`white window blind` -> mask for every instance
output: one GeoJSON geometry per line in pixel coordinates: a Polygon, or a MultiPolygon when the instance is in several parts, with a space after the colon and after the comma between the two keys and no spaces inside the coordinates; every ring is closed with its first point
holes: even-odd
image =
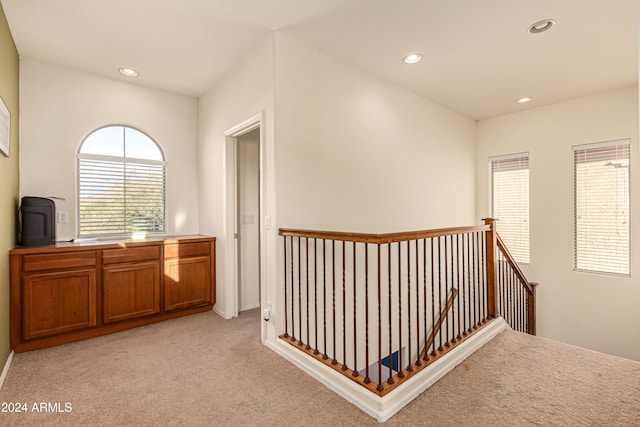
{"type": "Polygon", "coordinates": [[[629,190],[630,164],[630,147],[629,140],[577,146],[574,147],[575,223],[575,269],[580,270],[630,275],[629,190]]]}
{"type": "Polygon", "coordinates": [[[497,221],[496,230],[517,262],[526,264],[530,262],[529,195],[529,157],[527,153],[513,155],[494,158],[490,159],[492,192],[492,215],[497,221]]]}
{"type": "Polygon", "coordinates": [[[123,234],[165,232],[165,182],[166,178],[165,163],[159,147],[147,136],[133,129],[119,126],[114,133],[112,127],[100,129],[101,134],[91,138],[93,134],[85,140],[78,154],[79,210],[79,237],[86,237],[123,234]],[[101,152],[113,154],[124,154],[124,156],[101,154],[101,152]],[[128,157],[129,153],[137,157],[128,157]]]}

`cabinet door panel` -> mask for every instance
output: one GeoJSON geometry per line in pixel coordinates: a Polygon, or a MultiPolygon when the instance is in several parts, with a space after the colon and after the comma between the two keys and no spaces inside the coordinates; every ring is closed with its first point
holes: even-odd
{"type": "Polygon", "coordinates": [[[160,262],[145,263],[103,267],[103,322],[107,323],[154,314],[160,312],[160,262]]]}
{"type": "Polygon", "coordinates": [[[23,339],[29,339],[52,335],[65,332],[92,327],[96,325],[96,271],[92,270],[77,270],[53,273],[33,274],[23,276],[23,339]]]}
{"type": "Polygon", "coordinates": [[[210,257],[196,257],[171,260],[165,261],[164,294],[164,308],[166,311],[203,304],[211,302],[211,278],[210,257]]]}

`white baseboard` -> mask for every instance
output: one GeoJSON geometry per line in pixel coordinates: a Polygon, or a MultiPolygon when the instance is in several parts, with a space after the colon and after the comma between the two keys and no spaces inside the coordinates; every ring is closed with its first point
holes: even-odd
{"type": "Polygon", "coordinates": [[[240,312],[254,309],[260,307],[260,302],[256,302],[258,303],[250,304],[249,304],[245,306],[241,306],[239,310],[240,312]]]}
{"type": "Polygon", "coordinates": [[[218,304],[217,304],[213,306],[213,311],[223,318],[228,320],[230,318],[228,317],[227,317],[225,312],[224,311],[220,309],[218,304]]]}
{"type": "Polygon", "coordinates": [[[1,390],[9,370],[10,366],[11,365],[14,353],[15,352],[11,351],[5,363],[4,367],[0,376],[0,390],[1,390]]]}
{"type": "Polygon", "coordinates": [[[346,378],[336,371],[325,366],[320,362],[308,356],[289,344],[277,338],[275,343],[268,341],[264,343],[279,354],[341,396],[380,422],[385,422],[405,406],[481,347],[502,331],[509,328],[508,324],[499,316],[486,326],[452,350],[448,354],[424,369],[384,397],[379,397],[358,384],[346,378]]]}

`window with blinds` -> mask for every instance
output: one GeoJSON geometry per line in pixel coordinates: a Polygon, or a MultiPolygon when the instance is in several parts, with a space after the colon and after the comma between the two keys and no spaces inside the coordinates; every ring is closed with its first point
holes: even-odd
{"type": "Polygon", "coordinates": [[[527,152],[520,154],[490,158],[491,178],[491,185],[492,217],[497,219],[496,226],[497,232],[505,243],[508,249],[518,263],[528,264],[530,260],[529,198],[529,157],[527,152]]]}
{"type": "Polygon", "coordinates": [[[160,147],[147,135],[135,129],[125,126],[108,126],[95,131],[83,141],[78,154],[78,177],[79,237],[90,237],[142,233],[161,233],[166,231],[165,204],[166,165],[160,147]]]}
{"type": "Polygon", "coordinates": [[[629,219],[630,193],[629,189],[630,173],[630,140],[621,140],[602,143],[574,146],[575,226],[574,234],[575,244],[574,253],[575,269],[580,270],[627,275],[630,275],[630,234],[629,219]]]}

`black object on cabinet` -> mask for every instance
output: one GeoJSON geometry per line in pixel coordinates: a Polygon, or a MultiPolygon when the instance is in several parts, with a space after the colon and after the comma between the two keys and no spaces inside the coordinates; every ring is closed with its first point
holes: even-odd
{"type": "Polygon", "coordinates": [[[56,213],[54,201],[48,198],[34,197],[23,197],[20,209],[20,245],[25,246],[41,246],[52,245],[56,243],[55,215],[56,213]]]}

